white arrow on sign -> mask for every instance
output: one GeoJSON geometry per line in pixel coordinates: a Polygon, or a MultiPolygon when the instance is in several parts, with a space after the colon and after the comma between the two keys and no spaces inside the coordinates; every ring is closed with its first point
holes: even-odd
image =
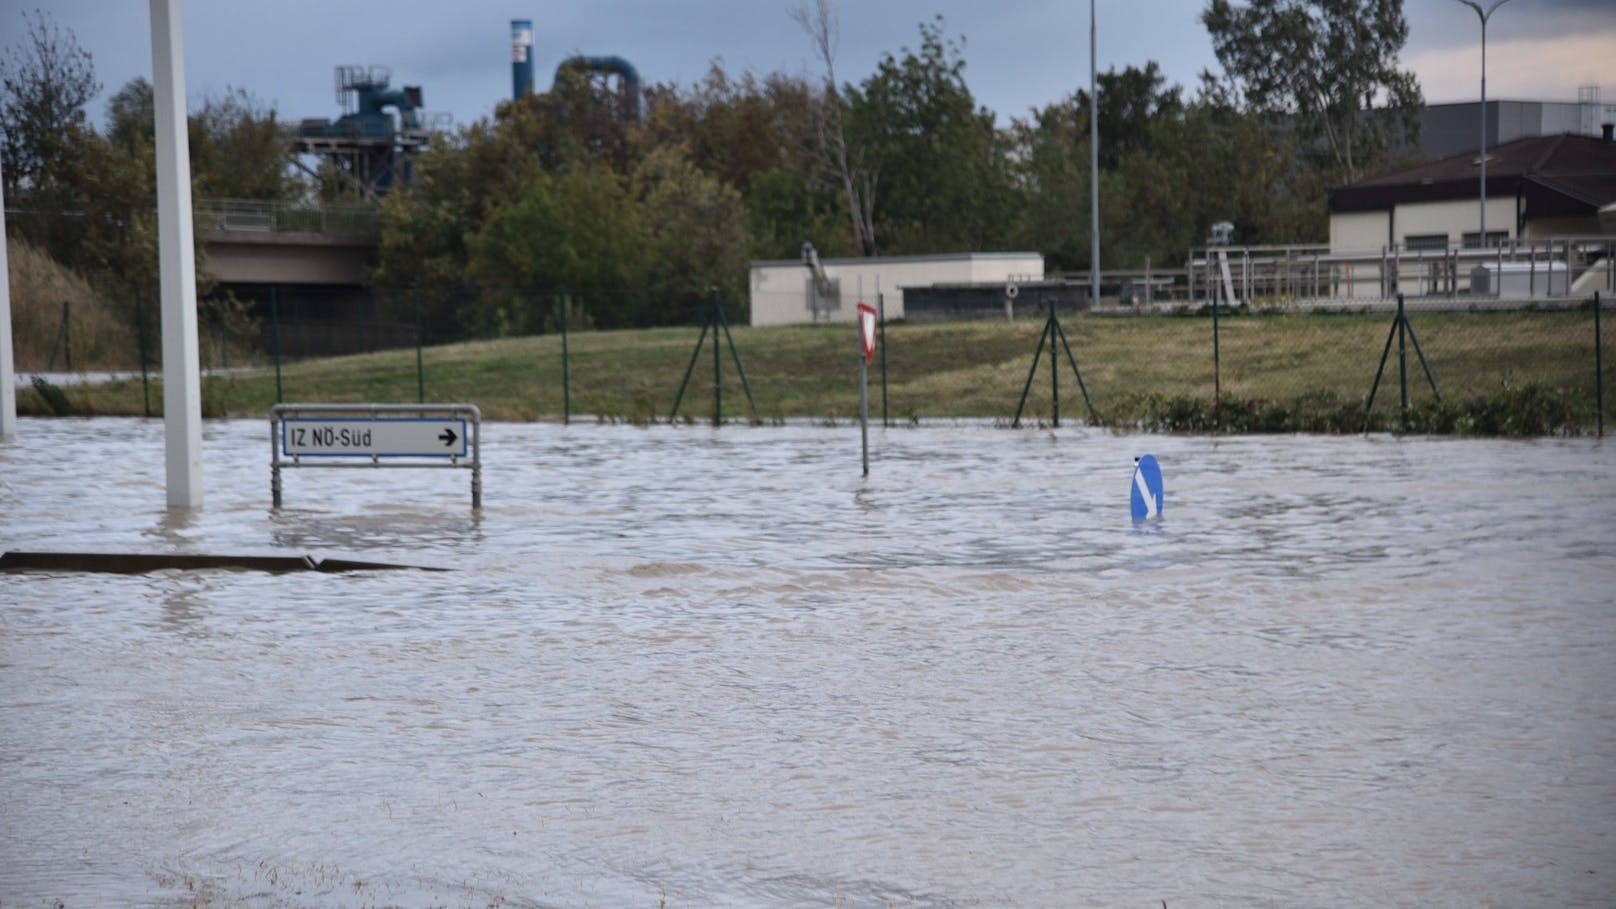
{"type": "Polygon", "coordinates": [[[466,421],[462,419],[418,418],[291,418],[282,421],[281,451],[288,456],[465,457],[467,452],[466,421]]]}

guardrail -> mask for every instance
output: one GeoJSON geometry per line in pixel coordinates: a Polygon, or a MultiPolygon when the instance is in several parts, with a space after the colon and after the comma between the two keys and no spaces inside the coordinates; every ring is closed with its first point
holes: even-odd
{"type": "Polygon", "coordinates": [[[1568,236],[1510,241],[1485,248],[1446,247],[1420,250],[1391,245],[1378,250],[1333,253],[1323,247],[1206,247],[1193,250],[1187,263],[1188,299],[1254,305],[1264,300],[1313,306],[1387,301],[1401,295],[1412,301],[1483,303],[1585,298],[1595,291],[1616,292],[1616,236],[1568,236]]]}
{"type": "Polygon", "coordinates": [[[272,485],[272,503],[277,509],[283,504],[281,469],[303,467],[436,467],[471,469],[472,508],[481,509],[480,409],[470,404],[274,404],[270,417],[272,485]]]}
{"type": "Polygon", "coordinates": [[[377,236],[380,231],[380,213],[376,207],[362,204],[336,204],[314,205],[276,201],[210,198],[196,200],[193,209],[201,229],[224,232],[289,233],[310,233],[352,236],[377,236]]]}

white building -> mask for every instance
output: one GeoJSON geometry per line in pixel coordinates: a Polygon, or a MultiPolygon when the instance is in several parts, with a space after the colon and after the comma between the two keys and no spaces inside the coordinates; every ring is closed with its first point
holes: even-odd
{"type": "Polygon", "coordinates": [[[882,295],[887,320],[904,318],[903,288],[941,284],[1001,284],[1044,280],[1044,261],[1041,253],[1014,252],[829,259],[819,261],[829,285],[825,293],[816,288],[815,274],[801,259],[758,261],[750,263],[750,325],[757,326],[809,323],[819,321],[854,322],[858,301],[876,305],[878,293],[882,295]]]}

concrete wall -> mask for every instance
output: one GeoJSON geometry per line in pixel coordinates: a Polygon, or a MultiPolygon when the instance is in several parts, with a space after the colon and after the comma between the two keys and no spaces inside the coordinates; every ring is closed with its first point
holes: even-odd
{"type": "Polygon", "coordinates": [[[1602,233],[1600,218],[1595,216],[1581,218],[1575,217],[1543,218],[1528,221],[1521,237],[1528,240],[1555,237],[1582,236],[1596,235],[1602,233]]]}
{"type": "MultiPolygon", "coordinates": [[[[819,321],[854,322],[858,301],[876,305],[878,291],[883,294],[887,319],[904,318],[902,287],[941,284],[1001,283],[1044,279],[1044,261],[1039,253],[1020,252],[821,260],[826,276],[840,284],[840,304],[816,315],[819,321]]],[[[811,305],[811,275],[800,260],[753,261],[750,268],[750,324],[757,326],[808,323],[817,320],[811,305]]]]}
{"type": "MultiPolygon", "coordinates": [[[[1393,244],[1404,244],[1408,236],[1415,235],[1448,234],[1450,244],[1459,244],[1465,232],[1474,233],[1479,229],[1480,196],[1472,199],[1399,205],[1394,212],[1393,244]]],[[[1487,199],[1487,227],[1489,234],[1502,231],[1512,238],[1516,235],[1516,202],[1513,196],[1494,196],[1487,199]]]]}
{"type": "Polygon", "coordinates": [[[1350,212],[1331,215],[1329,244],[1331,252],[1351,252],[1379,249],[1388,244],[1390,235],[1390,213],[1382,211],[1368,212],[1350,212]]]}
{"type": "MultiPolygon", "coordinates": [[[[1472,199],[1400,205],[1391,212],[1353,212],[1332,214],[1330,221],[1330,248],[1332,253],[1361,253],[1375,251],[1389,245],[1405,245],[1409,236],[1447,235],[1449,245],[1460,245],[1465,233],[1474,233],[1479,228],[1479,198],[1472,199]]],[[[1516,237],[1516,200],[1511,196],[1493,196],[1487,202],[1487,224],[1489,233],[1504,232],[1510,237],[1516,237]]],[[[1532,229],[1541,237],[1540,229],[1532,229]]]]}

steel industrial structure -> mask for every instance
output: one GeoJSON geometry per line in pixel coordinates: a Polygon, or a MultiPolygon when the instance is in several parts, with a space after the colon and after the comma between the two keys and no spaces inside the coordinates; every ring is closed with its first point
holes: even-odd
{"type": "MultiPolygon", "coordinates": [[[[335,99],[345,113],[335,121],[318,118],[303,119],[291,139],[294,155],[315,157],[331,173],[336,174],[347,187],[366,199],[378,199],[394,186],[410,182],[414,157],[427,148],[432,133],[447,126],[448,114],[429,114],[422,110],[422,88],[408,85],[399,90],[390,88],[391,72],[386,66],[336,66],[335,71],[335,99]]],[[[294,157],[311,175],[320,176],[321,171],[294,157]]]]}

